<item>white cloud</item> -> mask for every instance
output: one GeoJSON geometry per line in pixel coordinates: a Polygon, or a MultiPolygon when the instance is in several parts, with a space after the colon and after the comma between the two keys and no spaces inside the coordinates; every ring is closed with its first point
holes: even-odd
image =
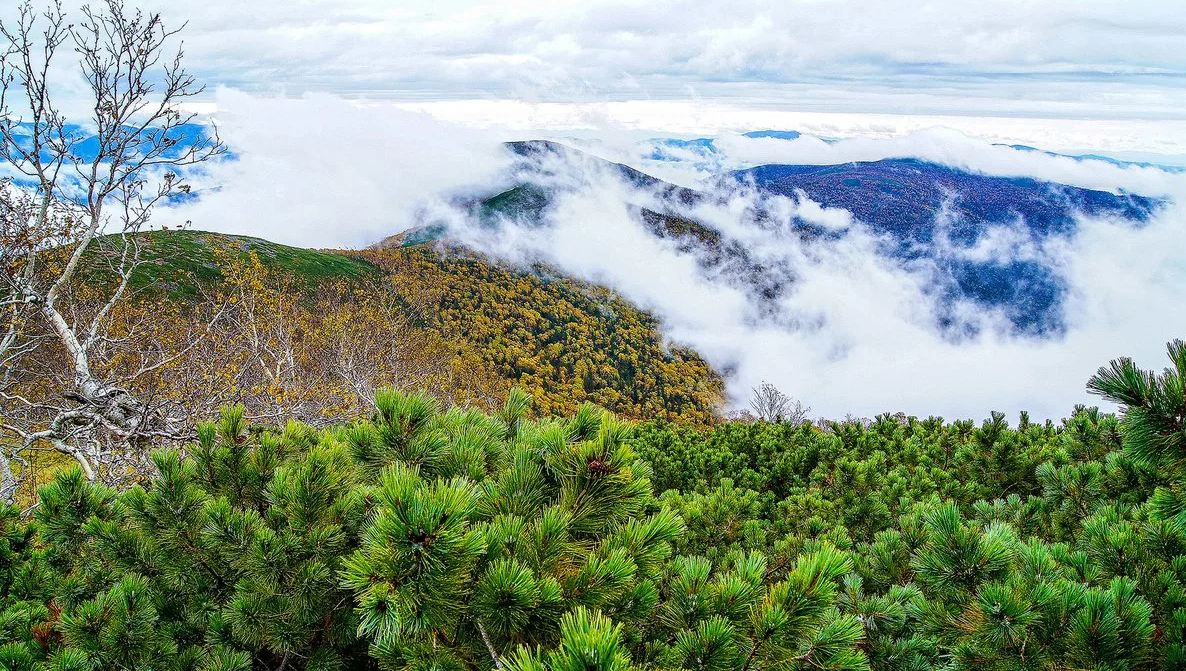
{"type": "MultiPolygon", "coordinates": [[[[399,103],[402,108],[425,112],[444,121],[473,127],[513,131],[520,137],[542,133],[578,138],[598,148],[595,153],[619,152],[606,158],[635,162],[639,156],[621,152],[627,141],[657,137],[718,137],[727,149],[731,139],[746,149],[737,157],[759,163],[790,157],[784,140],[768,138],[737,138],[743,132],[766,129],[800,131],[818,145],[812,155],[810,141],[797,144],[796,160],[825,163],[864,160],[863,156],[887,157],[905,149],[921,152],[926,144],[920,140],[931,136],[932,154],[938,154],[944,142],[969,144],[1027,145],[1066,154],[1097,153],[1121,158],[1186,165],[1186,138],[1181,120],[1083,119],[980,115],[888,114],[865,112],[816,112],[776,105],[768,100],[633,100],[595,103],[529,102],[517,100],[459,100],[399,103]],[[852,138],[858,142],[845,147],[855,158],[830,150],[815,138],[852,138]],[[866,154],[855,151],[864,145],[866,154]]],[[[669,154],[695,159],[695,154],[668,147],[669,154]]]]}
{"type": "Polygon", "coordinates": [[[498,98],[546,101],[700,98],[750,98],[803,110],[989,113],[1115,118],[1181,119],[1185,96],[1179,81],[1186,68],[1186,20],[1173,0],[1131,2],[1056,0],[1038,3],[1018,0],[872,3],[855,0],[599,0],[424,3],[418,0],[310,0],[306,2],[213,0],[197,5],[176,0],[142,0],[175,24],[186,19],[190,62],[207,81],[260,92],[298,94],[312,90],[330,90],[340,94],[405,100],[498,98]]]}
{"type": "Polygon", "coordinates": [[[826,207],[812,200],[803,191],[796,191],[797,210],[796,215],[807,222],[819,225],[831,230],[841,230],[849,228],[853,225],[854,221],[852,214],[843,208],[832,208],[826,207]]]}
{"type": "MultiPolygon", "coordinates": [[[[901,411],[913,414],[980,418],[990,410],[1029,411],[1037,418],[1064,417],[1076,403],[1099,403],[1083,390],[1087,377],[1113,357],[1130,354],[1146,365],[1159,365],[1165,341],[1186,334],[1186,315],[1179,307],[1186,290],[1186,210],[1174,204],[1145,226],[1099,219],[1084,219],[1073,238],[1051,240],[1040,246],[1016,226],[993,229],[972,248],[950,248],[946,252],[984,261],[1039,260],[1057,269],[1068,282],[1067,333],[1048,339],[1012,335],[1001,313],[970,304],[956,306],[959,317],[979,327],[976,337],[953,339],[935,327],[935,273],[927,262],[904,265],[879,254],[877,236],[856,224],[839,240],[807,243],[768,221],[754,222],[744,215],[752,194],[697,207],[693,214],[744,246],[749,256],[789,281],[775,317],[762,317],[739,278],[698,267],[693,258],[646,233],[625,204],[646,202],[648,195],[627,188],[611,172],[591,171],[584,165],[572,167],[573,189],[559,197],[548,227],[525,230],[510,225],[497,234],[484,229],[468,241],[491,253],[513,259],[540,258],[578,276],[613,287],[634,302],[657,313],[670,339],[693,346],[718,368],[735,371],[728,389],[741,404],[750,388],[767,379],[828,417],[901,411]]],[[[1186,198],[1186,175],[1167,175],[1168,190],[1178,199],[1186,198]]],[[[780,200],[782,217],[812,211],[812,203],[780,200]]],[[[1045,171],[1041,154],[1022,152],[1036,161],[1026,172],[1045,171]]]]}
{"type": "Polygon", "coordinates": [[[1122,166],[1099,160],[1086,160],[1020,149],[993,143],[950,129],[934,128],[891,137],[848,137],[830,143],[809,135],[790,140],[723,135],[714,142],[725,156],[725,160],[740,167],[765,164],[797,164],[830,165],[861,161],[875,161],[887,158],[916,158],[970,171],[999,176],[1023,176],[1099,190],[1123,190],[1153,196],[1166,195],[1180,183],[1180,177],[1161,169],[1134,165],[1122,166]]]}
{"type": "Polygon", "coordinates": [[[510,155],[488,134],[439,122],[428,116],[383,105],[362,106],[323,94],[296,99],[262,98],[224,89],[219,92],[217,120],[222,135],[239,157],[211,167],[205,186],[217,189],[206,192],[195,202],[156,213],[156,224],[174,224],[188,220],[198,229],[255,235],[283,243],[315,247],[362,247],[414,224],[417,209],[434,196],[474,184],[490,185],[500,171],[510,164],[510,155]]]}

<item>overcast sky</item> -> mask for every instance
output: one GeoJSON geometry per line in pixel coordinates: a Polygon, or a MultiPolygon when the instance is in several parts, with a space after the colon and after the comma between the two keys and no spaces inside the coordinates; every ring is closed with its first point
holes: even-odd
{"type": "Polygon", "coordinates": [[[352,97],[407,101],[506,99],[534,102],[595,102],[633,100],[727,100],[755,108],[842,112],[1186,120],[1186,8],[1180,0],[943,0],[929,1],[857,0],[499,0],[393,0],[143,0],[142,6],[162,13],[171,24],[188,19],[187,39],[191,67],[207,82],[257,93],[297,95],[316,90],[352,97]]]}

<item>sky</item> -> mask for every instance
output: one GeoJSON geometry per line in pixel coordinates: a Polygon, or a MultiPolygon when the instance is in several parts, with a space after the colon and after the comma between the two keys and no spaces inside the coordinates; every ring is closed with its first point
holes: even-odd
{"type": "Polygon", "coordinates": [[[1110,119],[1184,120],[1186,107],[1186,10],[1178,0],[992,0],[734,0],[552,0],[449,0],[438,2],[395,0],[204,0],[144,0],[141,5],[175,23],[188,20],[185,36],[191,66],[205,82],[258,94],[294,96],[310,92],[331,93],[357,99],[430,102],[508,100],[529,103],[597,103],[631,101],[724,101],[757,110],[1110,119]]]}

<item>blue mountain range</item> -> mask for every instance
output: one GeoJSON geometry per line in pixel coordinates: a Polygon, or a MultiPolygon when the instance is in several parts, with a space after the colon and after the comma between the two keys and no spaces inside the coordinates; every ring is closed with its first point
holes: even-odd
{"type": "MultiPolygon", "coordinates": [[[[698,166],[720,165],[724,158],[716,145],[716,139],[703,137],[690,139],[668,138],[651,138],[643,143],[649,150],[644,153],[644,158],[657,161],[689,161],[688,153],[695,155],[698,166]]],[[[1121,167],[1144,167],[1179,173],[1186,172],[1186,166],[1161,164],[1147,161],[1127,161],[1098,154],[1067,154],[1052,152],[1021,144],[996,144],[995,146],[1008,147],[1015,150],[1033,152],[1079,160],[1090,160],[1101,161],[1121,167]]],[[[795,130],[758,130],[744,133],[742,137],[757,139],[762,138],[786,140],[794,140],[806,136],[795,130]]],[[[834,138],[816,136],[817,139],[827,144],[834,144],[839,141],[834,138]]]]}
{"type": "MultiPolygon", "coordinates": [[[[1042,336],[1055,335],[1066,329],[1062,306],[1068,289],[1066,280],[1040,250],[1050,239],[1074,236],[1080,217],[1105,217],[1136,227],[1145,224],[1165,203],[1143,195],[1085,189],[1031,178],[990,176],[914,159],[890,159],[837,165],[767,165],[721,173],[702,190],[677,187],[632,168],[607,162],[630,184],[658,195],[659,207],[638,208],[639,222],[658,236],[679,241],[679,247],[720,276],[723,271],[749,287],[755,302],[773,305],[793,281],[794,269],[762,266],[742,245],[689,214],[696,203],[725,198],[738,189],[754,189],[769,196],[807,197],[825,207],[846,209],[858,223],[879,235],[882,254],[896,262],[934,270],[931,288],[937,306],[936,323],[954,337],[968,335],[969,326],[958,319],[957,305],[970,303],[1003,313],[1015,333],[1042,336]],[[1004,228],[1011,242],[1037,252],[1029,254],[981,248],[1004,228]]],[[[488,225],[498,221],[544,226],[555,193],[554,180],[532,178],[532,169],[547,162],[547,172],[556,170],[556,157],[581,153],[558,143],[516,142],[509,146],[521,159],[516,172],[524,182],[480,201],[477,212],[488,225]]],[[[707,158],[715,150],[710,139],[654,141],[656,146],[687,152],[701,152],[707,158]]],[[[826,228],[809,221],[795,221],[795,229],[808,242],[846,235],[846,231],[826,228]]],[[[790,138],[799,136],[794,132],[760,131],[750,136],[790,138]]],[[[579,164],[598,160],[582,154],[579,164]]]]}
{"type": "MultiPolygon", "coordinates": [[[[176,126],[163,135],[176,142],[163,154],[166,158],[174,158],[182,156],[197,145],[213,139],[209,128],[203,124],[189,123],[176,126]]],[[[61,130],[71,144],[73,155],[82,164],[93,162],[100,152],[100,140],[93,130],[77,124],[68,124],[61,130]]],[[[32,151],[33,129],[31,123],[17,123],[13,137],[17,144],[27,151],[32,151]]],[[[136,133],[145,142],[158,142],[163,131],[158,128],[149,127],[142,130],[131,127],[125,127],[128,131],[136,133]]],[[[196,192],[176,193],[169,200],[175,203],[193,199],[200,195],[196,192]]],[[[32,188],[36,186],[36,181],[17,174],[13,180],[17,185],[32,188]]],[[[227,152],[222,158],[233,160],[236,158],[234,152],[227,152]]],[[[62,177],[66,180],[73,178],[73,174],[68,171],[62,177]]],[[[183,167],[177,170],[184,178],[187,168],[183,167]]],[[[50,159],[48,152],[42,152],[42,157],[45,161],[50,159]]]]}
{"type": "MultiPolygon", "coordinates": [[[[1067,289],[1065,279],[1040,258],[988,257],[969,253],[992,231],[1004,226],[1023,242],[1039,248],[1051,236],[1066,237],[1074,234],[1079,216],[1108,217],[1138,225],[1146,221],[1164,204],[1160,200],[1134,194],[1105,192],[1063,185],[1030,178],[989,176],[913,159],[889,159],[878,161],[825,166],[766,165],[731,173],[730,177],[766,192],[788,196],[803,194],[826,207],[847,209],[853,217],[891,241],[884,253],[906,261],[929,259],[942,274],[934,288],[949,306],[959,298],[1002,310],[1018,331],[1042,335],[1063,329],[1061,305],[1067,289]]],[[[954,326],[949,314],[939,318],[944,326],[954,326]]]]}

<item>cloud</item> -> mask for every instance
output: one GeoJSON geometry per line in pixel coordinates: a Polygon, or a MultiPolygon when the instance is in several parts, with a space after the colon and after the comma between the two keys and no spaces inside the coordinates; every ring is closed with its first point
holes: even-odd
{"type": "Polygon", "coordinates": [[[184,21],[190,62],[204,81],[263,93],[297,95],[310,91],[331,91],[341,95],[404,100],[501,99],[563,102],[689,98],[761,100],[766,106],[783,101],[800,110],[960,113],[1109,118],[1181,119],[1185,98],[1180,81],[1186,69],[1186,20],[1173,0],[1122,3],[1064,1],[983,3],[974,1],[869,3],[856,0],[739,0],[730,4],[702,0],[604,0],[486,3],[475,0],[430,4],[409,0],[313,0],[296,4],[282,0],[209,0],[200,6],[178,0],[142,0],[174,24],[184,21]]]}
{"type": "Polygon", "coordinates": [[[198,200],[157,212],[153,223],[167,225],[190,221],[199,229],[261,236],[280,243],[316,247],[355,247],[368,245],[385,236],[404,230],[415,222],[416,210],[434,197],[479,183],[488,188],[510,163],[510,156],[489,134],[440,122],[426,115],[382,105],[361,106],[326,94],[313,94],[297,99],[259,97],[223,89],[216,98],[220,110],[214,118],[237,158],[213,166],[194,186],[206,189],[198,200]]]}
{"type": "Polygon", "coordinates": [[[797,216],[806,222],[819,225],[831,230],[842,230],[850,228],[854,222],[854,218],[850,212],[842,208],[830,208],[822,205],[812,200],[802,191],[796,191],[797,216]]]}
{"type": "Polygon", "coordinates": [[[890,137],[849,137],[828,142],[807,134],[791,140],[771,138],[751,138],[739,135],[722,135],[713,142],[724,156],[722,161],[740,167],[767,164],[796,164],[829,165],[894,158],[916,158],[964,170],[1005,177],[1024,176],[1091,189],[1114,191],[1120,190],[1154,196],[1164,196],[1180,185],[1181,177],[1160,168],[1135,165],[1119,165],[1102,160],[1077,158],[995,144],[952,129],[933,128],[890,137]]]}
{"type": "MultiPolygon", "coordinates": [[[[655,150],[653,143],[642,144],[643,154],[632,144],[660,138],[713,138],[720,149],[736,151],[735,162],[763,163],[790,160],[824,163],[911,155],[936,160],[963,155],[977,157],[986,144],[1025,145],[1070,155],[1097,154],[1132,161],[1145,161],[1180,166],[1186,165],[1186,134],[1181,133],[1182,121],[1037,118],[983,115],[971,116],[807,111],[774,107],[767,101],[663,100],[586,103],[536,103],[508,100],[464,100],[397,103],[401,108],[424,112],[447,123],[500,131],[517,138],[542,136],[562,139],[594,154],[654,171],[675,170],[687,174],[686,166],[707,162],[716,168],[723,156],[700,147],[662,146],[666,158],[683,160],[683,168],[669,161],[646,160],[655,150]],[[803,141],[793,144],[774,138],[746,138],[740,134],[757,129],[792,129],[803,133],[803,141]],[[818,138],[854,141],[830,148],[818,138]]],[[[1023,168],[1032,165],[1032,155],[1013,162],[1023,168]]],[[[999,155],[1007,158],[1013,154],[1010,146],[1000,147],[999,155]]]]}

